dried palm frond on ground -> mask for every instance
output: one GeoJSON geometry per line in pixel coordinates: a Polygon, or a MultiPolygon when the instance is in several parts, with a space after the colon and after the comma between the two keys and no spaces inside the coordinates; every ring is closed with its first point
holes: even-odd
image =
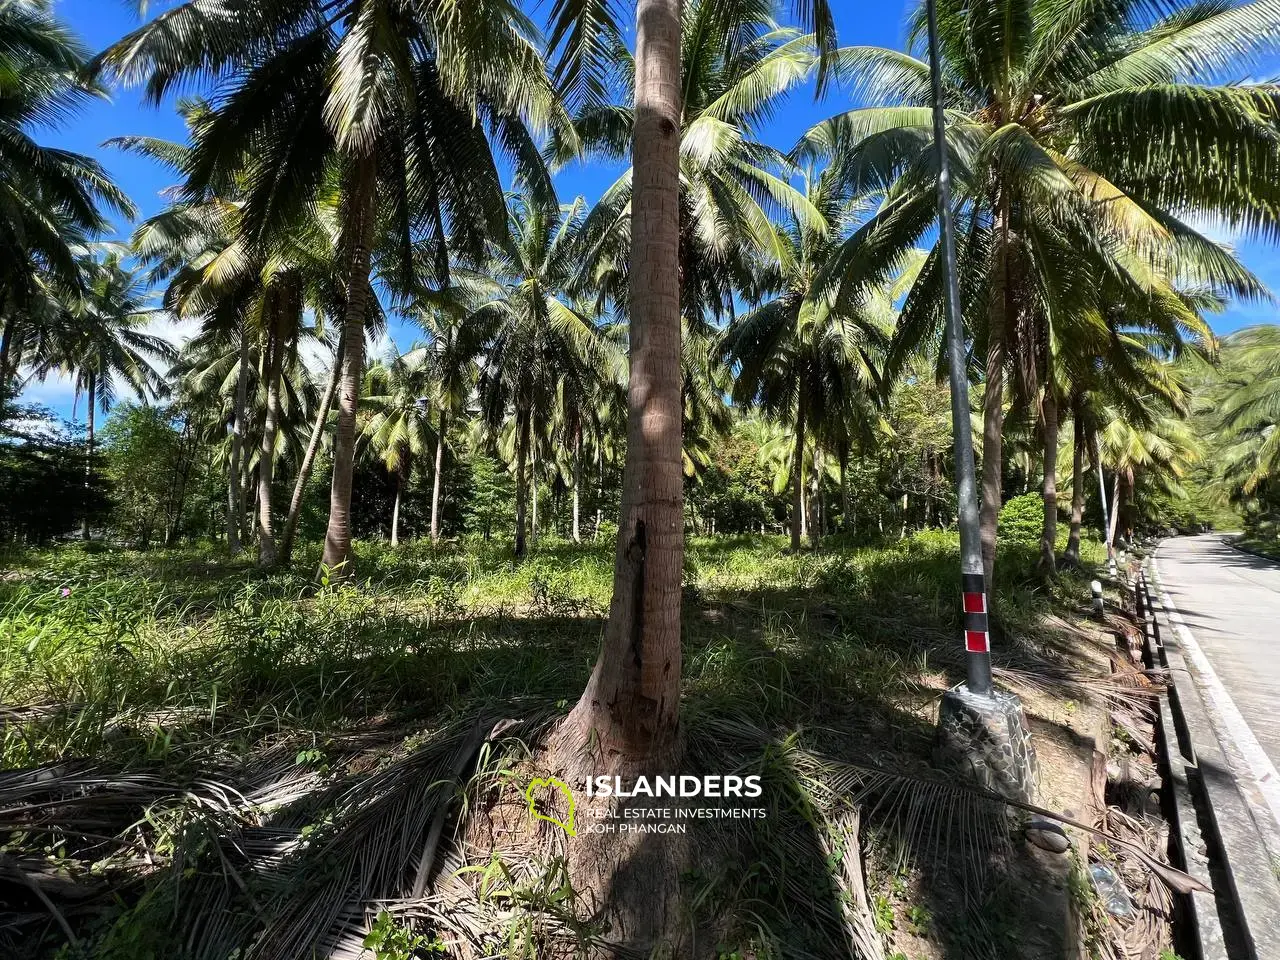
{"type": "MultiPolygon", "coordinates": [[[[600,912],[600,893],[571,870],[571,843],[556,826],[530,823],[521,788],[538,761],[545,728],[581,688],[594,654],[611,566],[607,549],[554,547],[518,568],[443,551],[389,553],[382,582],[310,591],[304,578],[227,572],[195,582],[135,581],[98,558],[65,604],[59,578],[16,581],[0,594],[0,695],[15,704],[0,721],[6,764],[26,769],[0,775],[1,897],[0,951],[46,957],[75,938],[81,957],[359,956],[368,943],[462,957],[552,956],[628,950],[600,912]]],[[[685,622],[685,762],[692,773],[754,772],[764,778],[766,819],[698,823],[688,867],[676,880],[695,954],[827,958],[874,956],[872,941],[912,928],[919,955],[987,956],[1018,932],[983,919],[1011,886],[1038,883],[1035,864],[1023,865],[1008,807],[931,775],[932,715],[938,692],[956,679],[953,544],[939,534],[884,551],[787,557],[753,543],[692,545],[685,622]]],[[[1139,701],[1143,677],[1118,676],[1075,654],[1106,640],[1081,623],[1051,620],[1046,596],[1016,593],[1004,603],[1007,643],[998,667],[1050,716],[1085,698],[1118,705],[1139,701]]]]}

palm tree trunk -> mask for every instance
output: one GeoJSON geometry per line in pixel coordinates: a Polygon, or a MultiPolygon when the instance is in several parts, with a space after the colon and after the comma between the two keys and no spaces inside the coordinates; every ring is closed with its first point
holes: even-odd
{"type": "Polygon", "coordinates": [[[286,523],[281,538],[279,549],[279,563],[289,564],[300,517],[303,499],[322,440],[330,409],[340,381],[343,368],[343,350],[340,342],[335,352],[331,374],[316,415],[308,445],[295,482],[286,523]]]}
{"type": "MultiPolygon", "coordinates": [[[[9,363],[16,322],[16,318],[11,316],[4,320],[3,330],[0,334],[0,394],[7,390],[9,383],[9,363]]],[[[3,306],[3,299],[0,297],[0,306],[3,306]]]]}
{"type": "MultiPolygon", "coordinates": [[[[632,245],[629,293],[631,325],[626,457],[610,613],[600,654],[583,694],[562,727],[564,757],[593,772],[601,760],[615,774],[622,770],[671,768],[676,753],[681,667],[681,605],[684,541],[683,504],[679,231],[680,47],[681,0],[638,0],[633,151],[632,245]]],[[[621,895],[619,902],[637,929],[661,927],[670,920],[671,884],[654,884],[645,897],[621,895]]]]}
{"type": "Polygon", "coordinates": [[[1114,549],[1114,545],[1121,505],[1120,499],[1122,487],[1120,471],[1117,470],[1114,478],[1111,502],[1111,509],[1108,527],[1106,544],[1109,557],[1114,549]]]}
{"type": "Polygon", "coordinates": [[[447,430],[447,412],[443,407],[440,414],[438,438],[434,469],[431,514],[431,539],[433,543],[438,543],[439,537],[440,502],[445,441],[447,430]]]}
{"type": "Polygon", "coordinates": [[[987,353],[985,369],[986,378],[983,399],[983,437],[980,530],[985,577],[988,591],[993,590],[998,518],[1002,502],[1002,445],[1004,418],[1003,398],[1007,347],[1007,331],[1012,291],[1009,274],[1009,259],[1010,251],[1008,199],[1002,194],[998,202],[997,220],[994,232],[997,239],[998,267],[992,283],[989,316],[987,353]]]}
{"type": "Polygon", "coordinates": [[[599,540],[603,518],[603,443],[598,441],[597,450],[597,507],[593,540],[599,540]]]}
{"type": "Polygon", "coordinates": [[[840,454],[841,459],[840,466],[841,504],[841,529],[844,533],[849,531],[851,522],[851,504],[848,478],[849,452],[847,444],[842,444],[840,454]]]}
{"type": "Polygon", "coordinates": [[[803,469],[805,434],[805,422],[806,412],[802,392],[797,402],[797,418],[795,426],[795,432],[793,458],[791,467],[792,497],[791,549],[797,552],[800,548],[802,538],[805,532],[805,523],[803,469]]]}
{"type": "Polygon", "coordinates": [[[1043,475],[1042,493],[1044,514],[1040,548],[1039,567],[1042,574],[1052,577],[1056,568],[1055,556],[1058,514],[1056,479],[1058,449],[1059,421],[1056,395],[1052,385],[1052,373],[1046,374],[1046,384],[1042,404],[1043,475]]]}
{"type": "Polygon", "coordinates": [[[1084,439],[1082,435],[1083,426],[1077,400],[1073,405],[1072,506],[1068,542],[1063,561],[1074,565],[1079,565],[1081,535],[1084,501],[1084,439]]]}
{"type": "Polygon", "coordinates": [[[266,405],[259,456],[257,509],[258,563],[260,567],[272,567],[278,562],[278,552],[273,527],[272,510],[275,448],[279,417],[281,375],[284,356],[286,315],[292,308],[292,299],[288,291],[289,281],[284,281],[273,294],[274,322],[269,325],[265,346],[266,356],[264,371],[266,382],[266,405]]]}
{"type": "Polygon", "coordinates": [[[174,486],[173,510],[168,525],[165,538],[165,547],[171,547],[175,545],[181,532],[187,486],[190,475],[195,444],[192,440],[190,420],[184,417],[183,427],[179,440],[179,459],[174,486]]]}
{"type": "Polygon", "coordinates": [[[330,512],[321,564],[334,575],[344,577],[351,574],[351,506],[357,408],[364,358],[364,326],[368,300],[372,245],[376,214],[376,159],[371,153],[356,159],[348,180],[347,228],[350,239],[350,262],[347,280],[347,303],[342,327],[343,349],[343,371],[340,384],[338,420],[335,433],[330,512]]]}
{"type": "MultiPolygon", "coordinates": [[[[84,483],[87,507],[89,490],[91,483],[92,460],[94,452],[95,433],[96,377],[95,372],[89,372],[87,390],[85,479],[84,483]]],[[[82,522],[82,540],[90,540],[90,527],[89,518],[87,512],[82,522]]]]}
{"type": "Polygon", "coordinates": [[[409,454],[407,450],[402,450],[397,475],[397,481],[393,507],[390,542],[392,548],[399,545],[399,531],[402,496],[408,472],[408,466],[409,454]]]}
{"type": "Polygon", "coordinates": [[[528,494],[528,488],[526,482],[526,468],[529,449],[530,417],[529,413],[517,412],[516,512],[516,524],[514,554],[516,561],[522,560],[527,553],[526,532],[526,521],[528,494]]]}
{"type": "Polygon", "coordinates": [[[529,479],[531,507],[530,528],[530,544],[536,546],[538,539],[538,490],[537,467],[537,454],[536,448],[531,451],[530,462],[530,475],[529,479]]]}
{"type": "Polygon", "coordinates": [[[581,543],[580,528],[580,497],[581,475],[581,455],[582,433],[580,424],[575,431],[575,440],[573,466],[572,513],[572,538],[575,543],[581,543]]]}
{"type": "Polygon", "coordinates": [[[232,430],[228,469],[228,496],[227,539],[229,552],[234,556],[242,552],[241,527],[245,504],[242,467],[249,370],[249,342],[245,323],[242,319],[240,330],[240,339],[236,391],[233,409],[232,430]]]}
{"type": "Polygon", "coordinates": [[[810,521],[809,526],[810,543],[814,550],[819,549],[822,535],[824,515],[821,492],[822,461],[820,448],[815,448],[815,467],[811,481],[812,506],[809,512],[810,521]]]}

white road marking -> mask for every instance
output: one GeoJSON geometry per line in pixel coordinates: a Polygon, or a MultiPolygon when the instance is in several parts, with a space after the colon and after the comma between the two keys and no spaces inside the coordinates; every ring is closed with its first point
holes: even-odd
{"type": "MultiPolygon", "coordinates": [[[[1252,785],[1265,802],[1276,824],[1280,827],[1280,774],[1266,754],[1187,625],[1166,594],[1157,559],[1153,554],[1151,560],[1160,602],[1176,631],[1196,672],[1200,688],[1207,701],[1205,705],[1215,728],[1231,742],[1223,744],[1224,748],[1234,744],[1238,751],[1224,750],[1230,763],[1235,753],[1246,769],[1233,771],[1238,782],[1247,787],[1252,785]]],[[[1264,836],[1275,833],[1263,830],[1264,836]]]]}

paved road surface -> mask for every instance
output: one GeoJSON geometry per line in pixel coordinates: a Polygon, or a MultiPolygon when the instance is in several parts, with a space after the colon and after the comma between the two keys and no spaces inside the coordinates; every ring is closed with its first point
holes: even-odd
{"type": "Polygon", "coordinates": [[[1242,552],[1224,543],[1220,533],[1200,536],[1172,538],[1161,543],[1157,555],[1160,576],[1169,602],[1180,614],[1272,765],[1280,768],[1280,565],[1242,552]]]}

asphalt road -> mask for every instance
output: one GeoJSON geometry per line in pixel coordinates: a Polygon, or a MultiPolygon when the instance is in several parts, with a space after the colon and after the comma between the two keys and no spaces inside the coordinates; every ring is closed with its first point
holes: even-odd
{"type": "Polygon", "coordinates": [[[1241,552],[1223,542],[1222,534],[1172,538],[1161,543],[1156,558],[1167,599],[1181,616],[1254,737],[1273,766],[1280,767],[1280,564],[1241,552]]]}

